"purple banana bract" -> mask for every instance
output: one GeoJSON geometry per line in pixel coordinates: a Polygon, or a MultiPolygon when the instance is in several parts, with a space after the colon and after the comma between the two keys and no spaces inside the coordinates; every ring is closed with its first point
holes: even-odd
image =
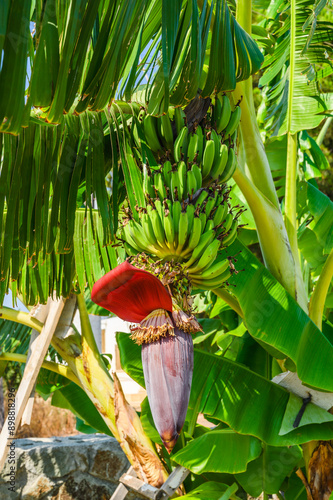
{"type": "Polygon", "coordinates": [[[190,394],[193,370],[193,342],[190,334],[175,328],[174,335],[163,337],[151,343],[142,344],[142,361],[147,394],[155,425],[165,446],[170,453],[178,438],[185,420],[190,394]]]}

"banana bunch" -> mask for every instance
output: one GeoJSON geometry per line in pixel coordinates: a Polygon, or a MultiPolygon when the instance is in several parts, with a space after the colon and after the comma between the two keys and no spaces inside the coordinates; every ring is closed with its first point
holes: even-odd
{"type": "Polygon", "coordinates": [[[166,160],[159,171],[155,171],[153,174],[148,171],[146,167],[143,173],[143,180],[144,192],[146,196],[154,197],[154,195],[162,201],[166,198],[168,198],[173,201],[181,201],[191,199],[196,192],[202,187],[202,175],[201,170],[197,164],[188,165],[183,161],[181,161],[172,165],[170,161],[166,160]]]}
{"type": "MultiPolygon", "coordinates": [[[[157,117],[143,113],[139,115],[139,120],[141,120],[143,125],[143,130],[148,146],[158,159],[160,159],[168,153],[173,154],[174,146],[174,140],[183,128],[185,124],[185,112],[180,108],[170,108],[169,112],[159,117],[157,117]]],[[[134,138],[138,146],[140,146],[140,141],[138,134],[134,133],[134,138]]]]}
{"type": "MultiPolygon", "coordinates": [[[[228,96],[219,94],[202,124],[197,125],[196,129],[191,133],[187,130],[185,113],[179,108],[171,108],[167,114],[157,117],[143,113],[142,118],[144,134],[148,145],[160,163],[166,163],[174,161],[173,165],[180,165],[183,161],[187,166],[187,170],[192,170],[192,165],[196,165],[194,172],[198,182],[197,170],[201,172],[201,178],[199,184],[206,186],[217,180],[221,182],[225,182],[232,177],[236,167],[236,156],[234,150],[238,127],[241,117],[241,108],[237,105],[233,111],[228,96]]],[[[170,190],[170,175],[166,175],[163,180],[170,190]]],[[[139,142],[138,134],[134,134],[135,140],[139,142]]],[[[178,192],[178,200],[183,199],[178,192]]],[[[191,190],[192,184],[190,179],[189,184],[191,190]]]]}
{"type": "Polygon", "coordinates": [[[131,256],[135,256],[139,253],[146,253],[165,261],[174,261],[182,264],[184,271],[196,288],[205,288],[209,289],[220,286],[230,275],[229,262],[227,258],[221,259],[221,251],[230,245],[237,237],[238,218],[229,207],[228,201],[229,191],[225,186],[216,185],[212,188],[204,189],[196,199],[183,201],[150,197],[146,208],[140,208],[138,214],[140,220],[136,220],[127,212],[121,234],[127,253],[131,256]]]}

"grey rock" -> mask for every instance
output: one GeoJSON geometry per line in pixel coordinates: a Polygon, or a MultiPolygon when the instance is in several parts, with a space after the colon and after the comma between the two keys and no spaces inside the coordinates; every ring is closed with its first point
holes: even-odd
{"type": "MultiPolygon", "coordinates": [[[[112,494],[118,485],[118,481],[121,475],[131,466],[116,440],[109,436],[93,434],[95,435],[82,435],[59,438],[49,438],[21,439],[15,440],[15,483],[14,492],[10,491],[8,482],[10,470],[10,465],[7,460],[0,476],[0,500],[72,500],[76,499],[85,500],[109,500],[112,494]]],[[[132,500],[138,497],[131,492],[125,499],[132,500]]]]}

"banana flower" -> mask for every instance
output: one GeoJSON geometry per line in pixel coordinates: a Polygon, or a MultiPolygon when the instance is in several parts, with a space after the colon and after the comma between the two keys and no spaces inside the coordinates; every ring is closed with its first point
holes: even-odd
{"type": "Polygon", "coordinates": [[[179,436],[185,420],[190,394],[193,369],[193,342],[190,334],[201,330],[200,326],[194,317],[187,314],[178,306],[175,300],[159,279],[149,272],[135,267],[125,261],[96,282],[92,290],[92,300],[99,305],[112,312],[125,321],[136,323],[131,329],[131,338],[142,347],[142,362],[147,394],[155,425],[167,450],[171,452],[179,436]]]}

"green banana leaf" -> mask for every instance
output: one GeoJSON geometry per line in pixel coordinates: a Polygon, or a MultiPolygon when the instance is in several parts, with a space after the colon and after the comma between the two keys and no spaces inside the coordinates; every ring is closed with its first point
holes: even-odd
{"type": "Polygon", "coordinates": [[[264,87],[269,102],[268,119],[273,118],[274,135],[282,135],[288,132],[294,134],[299,131],[313,129],[319,125],[327,112],[333,109],[333,93],[320,93],[318,83],[333,72],[327,56],[332,53],[332,48],[327,49],[331,35],[332,23],[315,18],[315,22],[309,22],[313,13],[313,0],[292,0],[293,6],[292,10],[290,0],[284,0],[280,2],[272,0],[263,25],[267,30],[271,39],[275,40],[275,46],[267,51],[264,66],[265,70],[259,84],[264,87]],[[279,22],[281,11],[284,17],[283,23],[279,22]],[[295,22],[291,16],[295,11],[295,22]]]}
{"type": "Polygon", "coordinates": [[[187,494],[183,496],[176,498],[181,498],[185,500],[198,500],[196,499],[205,500],[240,500],[240,498],[234,494],[238,490],[238,486],[235,483],[231,486],[218,482],[209,481],[209,482],[204,483],[187,494]]]}
{"type": "Polygon", "coordinates": [[[229,282],[236,286],[232,291],[237,298],[244,313],[245,323],[250,334],[264,346],[271,347],[280,352],[280,358],[289,357],[296,365],[298,374],[304,384],[326,391],[333,391],[333,346],[331,342],[316,326],[296,302],[257,259],[253,255],[248,249],[236,241],[230,248],[230,255],[237,255],[237,268],[247,270],[232,276],[229,282]]]}
{"type": "Polygon", "coordinates": [[[118,177],[113,169],[112,193],[106,188],[105,177],[113,165],[117,165],[117,146],[109,147],[115,140],[112,119],[108,122],[105,114],[89,112],[77,116],[71,115],[65,116],[56,128],[33,124],[22,130],[18,137],[7,134],[0,134],[1,163],[0,170],[0,181],[2,188],[0,194],[0,304],[10,285],[14,295],[19,291],[27,304],[46,301],[51,292],[67,297],[75,280],[82,291],[109,270],[117,265],[117,252],[111,245],[114,241],[114,233],[118,224],[118,177]],[[97,201],[99,211],[93,210],[92,197],[97,201]]]}
{"type": "Polygon", "coordinates": [[[112,436],[112,434],[99,413],[89,398],[83,390],[72,382],[70,384],[56,391],[53,395],[51,405],[61,408],[68,409],[79,418],[87,425],[92,428],[97,432],[103,433],[112,436]]]}
{"type": "MultiPolygon", "coordinates": [[[[242,365],[217,355],[194,349],[194,369],[187,421],[191,424],[193,417],[195,422],[198,414],[202,413],[217,420],[227,423],[229,427],[238,433],[253,436],[272,446],[292,446],[313,440],[326,439],[333,439],[333,422],[324,422],[320,417],[317,423],[310,423],[293,430],[284,435],[279,434],[281,429],[290,395],[286,390],[242,365]]],[[[122,368],[135,380],[144,387],[144,382],[141,359],[141,348],[133,343],[127,334],[118,333],[117,338],[122,368]]]]}
{"type": "Polygon", "coordinates": [[[307,500],[307,495],[306,490],[303,483],[299,477],[294,473],[290,476],[287,487],[285,490],[285,499],[288,500],[307,500]]]}
{"type": "Polygon", "coordinates": [[[264,445],[260,457],[248,464],[246,472],[235,475],[235,479],[240,483],[247,493],[254,497],[258,497],[263,492],[270,494],[278,493],[283,482],[286,476],[290,475],[294,469],[302,459],[302,453],[301,448],[297,446],[291,447],[275,447],[264,445]]]}
{"type": "Polygon", "coordinates": [[[219,0],[213,3],[203,2],[199,10],[197,2],[192,0],[168,2],[164,0],[129,0],[125,3],[120,0],[80,0],[76,2],[47,0],[47,6],[28,0],[3,1],[0,30],[0,47],[3,52],[3,60],[0,71],[0,83],[2,91],[0,98],[0,130],[17,134],[22,126],[28,125],[31,107],[43,108],[44,120],[56,124],[61,121],[63,114],[76,112],[81,113],[86,110],[101,111],[116,98],[123,97],[128,101],[145,77],[149,80],[149,95],[153,111],[167,110],[170,93],[178,103],[183,105],[196,95],[202,76],[205,56],[210,56],[210,64],[215,66],[218,60],[218,70],[209,75],[210,92],[233,88],[236,82],[247,78],[259,69],[263,57],[256,44],[238,24],[231,13],[225,0],[219,0]],[[30,23],[35,23],[35,28],[30,34],[30,23]],[[210,43],[210,30],[212,30],[214,43],[210,43]],[[26,79],[28,65],[29,82],[27,86],[26,79]]]}
{"type": "Polygon", "coordinates": [[[162,445],[162,441],[155,427],[148,400],[147,396],[141,404],[141,413],[140,417],[142,425],[146,435],[153,441],[158,444],[162,445]]]}
{"type": "MultiPolygon", "coordinates": [[[[7,320],[0,320],[0,339],[1,353],[23,354],[26,355],[29,347],[31,328],[24,325],[7,320]]],[[[55,391],[69,384],[70,382],[67,378],[43,368],[41,368],[38,374],[36,385],[36,391],[45,399],[55,391]]],[[[49,346],[47,358],[58,363],[62,361],[59,355],[52,346],[49,346]]],[[[9,362],[7,361],[1,361],[0,368],[2,374],[4,374],[9,362]]],[[[20,369],[22,376],[25,364],[20,364],[20,369]]],[[[12,361],[9,363],[18,363],[12,361]]]]}
{"type": "Polygon", "coordinates": [[[59,389],[63,388],[71,383],[69,379],[56,373],[43,368],[41,368],[38,374],[36,385],[36,390],[45,400],[52,394],[59,389]]]}
{"type": "Polygon", "coordinates": [[[172,457],[175,462],[198,474],[202,474],[206,472],[222,472],[235,474],[246,470],[248,463],[258,458],[261,453],[261,444],[259,440],[254,437],[238,434],[231,430],[228,429],[224,430],[213,430],[191,441],[181,450],[172,457]]]}
{"type": "Polygon", "coordinates": [[[299,248],[304,257],[314,270],[316,275],[319,273],[328,255],[333,247],[333,231],[332,227],[333,213],[333,202],[324,194],[312,184],[304,181],[299,184],[298,189],[298,197],[299,211],[305,219],[298,231],[298,242],[299,248]]]}

